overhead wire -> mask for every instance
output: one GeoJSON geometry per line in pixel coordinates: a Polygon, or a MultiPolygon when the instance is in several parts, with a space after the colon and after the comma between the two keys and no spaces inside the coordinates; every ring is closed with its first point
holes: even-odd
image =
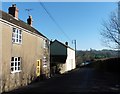
{"type": "Polygon", "coordinates": [[[48,15],[51,19],[56,25],[59,29],[69,41],[72,41],[70,38],[64,31],[58,23],[51,14],[47,9],[43,3],[39,0],[39,3],[48,15]]]}

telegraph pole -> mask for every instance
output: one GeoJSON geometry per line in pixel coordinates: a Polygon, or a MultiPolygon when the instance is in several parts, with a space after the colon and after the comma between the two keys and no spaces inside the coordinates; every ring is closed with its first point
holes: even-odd
{"type": "Polygon", "coordinates": [[[73,40],[72,43],[74,44],[75,48],[75,64],[76,62],[76,43],[77,45],[76,40],[73,40]]]}

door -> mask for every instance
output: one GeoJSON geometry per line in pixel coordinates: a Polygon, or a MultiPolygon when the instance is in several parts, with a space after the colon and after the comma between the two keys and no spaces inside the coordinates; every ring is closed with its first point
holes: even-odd
{"type": "Polygon", "coordinates": [[[40,60],[37,60],[36,69],[36,75],[39,76],[40,76],[40,68],[41,64],[40,60]]]}

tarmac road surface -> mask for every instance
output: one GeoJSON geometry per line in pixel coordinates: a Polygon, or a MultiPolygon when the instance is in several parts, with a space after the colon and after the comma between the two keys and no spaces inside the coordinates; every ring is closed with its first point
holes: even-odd
{"type": "Polygon", "coordinates": [[[112,93],[115,94],[120,94],[120,76],[116,74],[107,73],[99,72],[93,69],[94,68],[89,68],[83,67],[85,68],[78,68],[62,75],[58,75],[49,79],[41,81],[36,82],[24,87],[14,90],[10,92],[2,93],[5,94],[38,94],[49,93],[53,94],[54,93],[56,94],[61,93],[61,94],[65,93],[69,94],[73,93],[73,94],[77,93],[82,94],[89,93],[87,94],[92,93],[92,94],[95,93],[100,94],[104,93],[104,94],[108,93],[108,94],[112,93]]]}

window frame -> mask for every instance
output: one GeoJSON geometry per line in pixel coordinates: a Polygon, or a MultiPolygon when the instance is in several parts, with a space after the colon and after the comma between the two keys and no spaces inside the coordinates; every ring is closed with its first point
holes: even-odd
{"type": "Polygon", "coordinates": [[[43,47],[43,48],[47,49],[45,48],[48,48],[47,40],[44,40],[43,47]]]}
{"type": "Polygon", "coordinates": [[[42,60],[43,64],[43,67],[47,67],[47,57],[45,55],[42,60]]]}
{"type": "Polygon", "coordinates": [[[14,73],[22,71],[21,70],[21,57],[11,57],[11,61],[10,66],[11,73],[14,73]]]}
{"type": "Polygon", "coordinates": [[[22,30],[17,28],[13,28],[12,37],[12,43],[22,44],[22,30]]]}

